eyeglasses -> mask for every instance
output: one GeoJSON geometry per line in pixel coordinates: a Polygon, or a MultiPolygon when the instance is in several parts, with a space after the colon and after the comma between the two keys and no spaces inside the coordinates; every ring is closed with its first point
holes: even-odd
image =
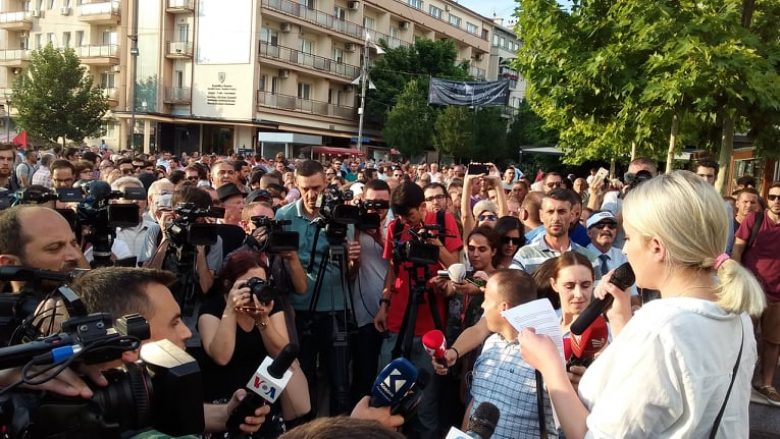
{"type": "Polygon", "coordinates": [[[130,168],[126,168],[121,170],[123,175],[130,175],[134,173],[134,169],[130,168]]]}
{"type": "Polygon", "coordinates": [[[479,221],[496,221],[498,217],[496,215],[492,214],[482,214],[484,215],[479,215],[478,218],[479,221]]]}
{"type": "Polygon", "coordinates": [[[617,225],[616,223],[606,222],[601,222],[603,223],[598,223],[592,226],[593,227],[600,230],[605,228],[605,227],[610,229],[615,230],[617,229],[617,225]]]}
{"type": "Polygon", "coordinates": [[[523,242],[523,238],[517,237],[511,237],[505,236],[501,238],[501,240],[503,244],[507,244],[511,243],[515,246],[520,246],[523,242]]]}
{"type": "Polygon", "coordinates": [[[780,199],[780,195],[770,194],[768,196],[767,194],[767,199],[772,202],[777,200],[780,199]]]}
{"type": "Polygon", "coordinates": [[[546,187],[551,188],[560,187],[564,184],[561,182],[551,182],[547,184],[546,183],[546,187]]]}
{"type": "Polygon", "coordinates": [[[333,176],[336,174],[332,172],[326,172],[325,175],[328,176],[333,176]]]}
{"type": "Polygon", "coordinates": [[[425,198],[425,201],[428,202],[432,202],[445,199],[447,196],[443,194],[439,194],[425,198]]]}
{"type": "Polygon", "coordinates": [[[199,179],[198,176],[189,176],[185,178],[189,181],[197,181],[199,179]]]}

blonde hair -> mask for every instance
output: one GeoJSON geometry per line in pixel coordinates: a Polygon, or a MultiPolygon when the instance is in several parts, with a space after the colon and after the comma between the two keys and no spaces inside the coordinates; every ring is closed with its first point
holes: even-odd
{"type": "MultiPolygon", "coordinates": [[[[623,217],[644,239],[657,238],[665,246],[669,269],[681,268],[697,270],[715,270],[716,258],[723,253],[727,243],[729,217],[723,200],[713,187],[688,170],[674,172],[653,178],[641,184],[628,193],[624,202],[623,217]]],[[[760,315],[766,305],[763,290],[754,276],[739,263],[729,259],[716,268],[720,284],[717,294],[717,304],[730,313],[746,313],[756,316],[760,315]]]]}

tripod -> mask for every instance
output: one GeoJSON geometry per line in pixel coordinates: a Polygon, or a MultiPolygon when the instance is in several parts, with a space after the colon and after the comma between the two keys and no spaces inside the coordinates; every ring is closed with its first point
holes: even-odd
{"type": "Polygon", "coordinates": [[[397,358],[401,356],[410,360],[418,313],[420,304],[425,303],[424,293],[429,293],[429,308],[436,327],[441,328],[441,324],[440,317],[436,308],[432,290],[426,286],[427,279],[430,278],[430,268],[428,265],[413,263],[409,275],[410,292],[402,324],[392,354],[393,358],[397,358]]]}
{"type": "Polygon", "coordinates": [[[189,244],[173,244],[169,247],[165,259],[167,264],[168,257],[173,256],[175,263],[174,270],[170,270],[176,274],[176,286],[172,290],[175,298],[181,307],[183,316],[192,316],[195,312],[195,305],[197,281],[194,268],[196,261],[196,248],[189,244]]]}

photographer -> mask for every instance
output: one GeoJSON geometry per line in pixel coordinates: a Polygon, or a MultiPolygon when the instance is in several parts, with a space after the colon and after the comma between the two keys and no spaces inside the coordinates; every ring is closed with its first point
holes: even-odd
{"type": "MultiPolygon", "coordinates": [[[[348,310],[346,286],[343,281],[343,270],[356,270],[360,252],[360,244],[352,240],[353,229],[350,225],[346,231],[346,259],[349,267],[340,267],[332,262],[322,268],[322,286],[315,304],[313,300],[318,270],[307,272],[308,285],[304,294],[291,296],[293,306],[296,311],[296,326],[300,338],[301,364],[309,382],[313,411],[317,411],[315,398],[317,394],[316,369],[318,355],[320,365],[326,368],[330,386],[330,414],[335,415],[348,412],[351,406],[349,394],[348,353],[343,359],[334,347],[347,330],[346,311],[348,310]]],[[[276,220],[292,221],[284,230],[299,232],[300,239],[298,252],[302,266],[308,266],[311,259],[318,263],[328,256],[331,247],[326,232],[319,234],[321,226],[320,213],[323,195],[326,189],[326,181],[322,164],[312,160],[306,160],[299,165],[296,172],[296,184],[302,198],[277,210],[276,220]],[[318,236],[316,248],[312,251],[315,235],[318,236]]]]}
{"type": "MultiPolygon", "coordinates": [[[[71,286],[80,295],[89,312],[107,312],[114,318],[134,313],[140,314],[148,321],[152,337],[144,342],[168,339],[183,350],[192,333],[182,321],[180,309],[168,287],[176,278],[170,273],[157,270],[115,267],[108,267],[93,270],[85,274],[71,286]]],[[[245,390],[237,390],[228,404],[203,404],[206,431],[225,431],[227,420],[231,412],[245,395],[245,390]]],[[[270,408],[264,406],[257,409],[254,415],[246,418],[240,428],[247,433],[255,432],[260,428],[270,408]]],[[[122,360],[101,365],[103,370],[120,366],[124,363],[132,363],[138,360],[138,351],[129,351],[122,354],[122,360]]]]}
{"type": "MultiPolygon", "coordinates": [[[[444,215],[444,229],[426,239],[424,243],[438,248],[438,265],[421,266],[398,256],[396,250],[412,240],[412,232],[419,234],[419,229],[429,225],[438,228],[436,214],[425,210],[425,199],[423,190],[414,183],[404,182],[392,192],[390,205],[396,217],[389,225],[384,248],[384,258],[391,262],[386,276],[379,309],[374,320],[376,329],[387,334],[382,346],[379,363],[381,367],[389,363],[394,356],[393,351],[398,352],[406,331],[412,331],[414,336],[411,345],[411,361],[419,368],[432,372],[429,355],[423,349],[420,337],[428,331],[435,329],[443,330],[445,311],[445,299],[428,293],[418,305],[416,318],[411,327],[403,328],[405,318],[411,310],[407,306],[412,297],[412,290],[420,287],[419,282],[437,271],[440,266],[447,267],[459,261],[462,244],[455,219],[448,211],[444,215]]],[[[418,410],[418,416],[412,428],[425,437],[435,437],[438,433],[439,425],[437,380],[433,380],[425,389],[423,399],[418,410]]]]}

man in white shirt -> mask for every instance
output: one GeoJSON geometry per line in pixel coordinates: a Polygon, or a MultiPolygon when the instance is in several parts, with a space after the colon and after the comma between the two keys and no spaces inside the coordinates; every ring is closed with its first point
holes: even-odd
{"type": "MultiPolygon", "coordinates": [[[[592,241],[586,248],[598,255],[598,264],[594,265],[594,269],[602,276],[628,261],[621,249],[613,246],[618,230],[618,223],[616,217],[609,211],[598,211],[591,215],[586,224],[588,235],[592,241]]],[[[631,287],[631,295],[636,298],[638,306],[638,293],[635,285],[631,287]]]]}

